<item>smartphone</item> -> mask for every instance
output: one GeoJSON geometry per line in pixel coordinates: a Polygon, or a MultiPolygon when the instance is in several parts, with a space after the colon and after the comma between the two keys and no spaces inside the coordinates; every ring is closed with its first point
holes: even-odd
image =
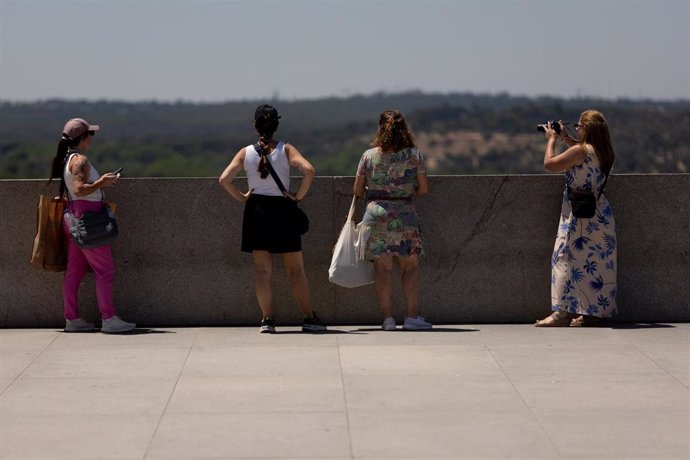
{"type": "Polygon", "coordinates": [[[124,168],[119,168],[112,173],[115,175],[120,175],[122,173],[123,169],[124,168]]]}

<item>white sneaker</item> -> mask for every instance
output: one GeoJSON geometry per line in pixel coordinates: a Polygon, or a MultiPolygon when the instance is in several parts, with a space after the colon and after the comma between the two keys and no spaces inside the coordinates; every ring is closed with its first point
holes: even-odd
{"type": "Polygon", "coordinates": [[[392,317],[386,317],[381,328],[385,331],[395,331],[396,329],[396,322],[394,318],[392,317]]]}
{"type": "Polygon", "coordinates": [[[81,318],[77,318],[73,320],[66,319],[66,324],[63,332],[89,332],[95,330],[95,325],[81,318]]]}
{"type": "Polygon", "coordinates": [[[429,322],[427,322],[421,315],[416,317],[406,317],[404,322],[403,329],[406,330],[428,330],[432,329],[433,325],[429,322]]]}
{"type": "Polygon", "coordinates": [[[117,316],[114,316],[106,320],[104,319],[102,322],[101,332],[106,333],[122,333],[131,331],[136,328],[136,324],[126,322],[117,316]]]}

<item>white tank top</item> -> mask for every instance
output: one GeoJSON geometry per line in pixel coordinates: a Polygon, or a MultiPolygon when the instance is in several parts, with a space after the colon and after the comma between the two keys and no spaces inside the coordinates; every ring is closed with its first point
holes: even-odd
{"type": "MultiPolygon", "coordinates": [[[[69,169],[69,165],[73,158],[80,153],[74,150],[70,150],[68,159],[65,165],[64,175],[65,179],[66,188],[69,194],[71,200],[82,200],[96,202],[103,201],[104,197],[103,193],[100,188],[85,196],[76,196],[74,192],[73,177],[69,169]]],[[[96,169],[91,164],[89,176],[87,180],[88,183],[92,183],[96,181],[100,178],[100,175],[96,169]]]]}
{"type": "MultiPolygon", "coordinates": [[[[254,194],[273,196],[282,196],[282,193],[270,174],[263,180],[258,171],[260,157],[253,145],[246,146],[244,163],[244,167],[247,177],[249,190],[253,189],[254,194]]],[[[284,142],[280,141],[272,152],[268,155],[268,159],[286,189],[290,191],[290,178],[289,174],[290,168],[285,148],[284,142]]]]}

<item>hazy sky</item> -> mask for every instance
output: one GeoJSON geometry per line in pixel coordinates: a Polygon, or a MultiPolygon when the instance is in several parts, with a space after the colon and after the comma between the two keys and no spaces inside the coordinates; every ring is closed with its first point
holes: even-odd
{"type": "Polygon", "coordinates": [[[263,98],[276,95],[288,99],[412,90],[508,93],[515,95],[542,95],[690,99],[690,0],[290,0],[200,1],[103,0],[79,1],[57,0],[0,0],[0,100],[27,100],[51,98],[86,99],[219,101],[263,98]]]}

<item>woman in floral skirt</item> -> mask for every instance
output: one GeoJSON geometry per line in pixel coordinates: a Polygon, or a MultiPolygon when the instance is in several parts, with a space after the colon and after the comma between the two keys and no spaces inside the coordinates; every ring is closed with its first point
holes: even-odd
{"type": "Polygon", "coordinates": [[[386,110],[380,116],[378,130],[372,148],[364,152],[359,164],[353,193],[367,201],[363,223],[370,230],[364,257],[374,263],[376,294],[385,319],[382,326],[384,330],[396,330],[396,323],[393,317],[392,296],[392,279],[393,261],[397,258],[401,271],[401,278],[406,307],[406,315],[403,326],[404,330],[420,330],[431,329],[433,325],[418,314],[419,274],[419,258],[423,252],[422,239],[413,197],[429,193],[429,184],[422,154],[415,146],[412,133],[402,113],[396,110],[386,110]]]}

